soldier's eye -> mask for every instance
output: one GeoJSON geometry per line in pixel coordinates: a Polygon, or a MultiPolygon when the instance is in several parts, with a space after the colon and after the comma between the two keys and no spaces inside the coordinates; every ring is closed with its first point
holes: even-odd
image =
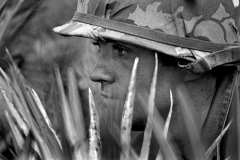
{"type": "Polygon", "coordinates": [[[128,49],[126,47],[118,45],[113,45],[113,49],[116,54],[121,57],[124,56],[128,53],[128,49]]]}

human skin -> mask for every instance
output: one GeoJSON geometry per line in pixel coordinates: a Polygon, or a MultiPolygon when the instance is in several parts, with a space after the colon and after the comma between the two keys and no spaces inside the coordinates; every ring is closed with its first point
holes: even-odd
{"type": "MultiPolygon", "coordinates": [[[[150,50],[137,46],[111,41],[97,41],[91,40],[89,44],[93,47],[93,51],[98,55],[98,60],[90,74],[90,78],[95,82],[101,83],[100,93],[102,96],[102,101],[104,106],[109,107],[121,107],[126,97],[127,91],[128,86],[133,65],[135,58],[139,56],[139,63],[137,72],[136,89],[136,96],[134,104],[133,129],[138,130],[143,130],[146,118],[145,114],[145,110],[147,106],[147,102],[150,88],[151,80],[152,79],[155,62],[154,52],[150,50]]],[[[179,85],[184,83],[186,75],[186,72],[183,72],[181,68],[180,68],[172,62],[170,62],[174,64],[164,64],[162,60],[168,61],[172,59],[166,56],[164,58],[159,55],[159,61],[158,76],[156,90],[156,99],[155,104],[159,112],[165,118],[167,114],[170,106],[170,98],[169,94],[170,90],[175,90],[179,85]]]]}
{"type": "MultiPolygon", "coordinates": [[[[110,109],[122,110],[126,96],[131,73],[134,61],[136,57],[139,57],[139,61],[137,73],[136,86],[136,97],[134,103],[133,130],[143,130],[146,122],[146,116],[147,102],[152,78],[154,69],[155,61],[154,51],[149,50],[138,46],[112,41],[98,41],[90,40],[91,51],[97,55],[98,59],[90,74],[91,81],[98,82],[101,84],[99,92],[102,98],[103,107],[110,109]]],[[[215,91],[215,77],[210,73],[200,75],[196,75],[177,65],[177,59],[168,56],[158,52],[158,59],[159,63],[156,90],[155,107],[165,120],[166,119],[170,106],[170,89],[173,94],[173,103],[174,101],[172,119],[170,125],[171,134],[174,140],[182,151],[181,152],[189,153],[189,143],[187,139],[187,134],[184,128],[183,118],[176,94],[176,90],[181,86],[181,94],[184,95],[185,101],[191,106],[190,109],[191,110],[199,128],[203,125],[215,91]]],[[[121,112],[117,112],[120,119],[122,115],[121,112]]],[[[191,159],[191,155],[185,155],[191,159]]]]}

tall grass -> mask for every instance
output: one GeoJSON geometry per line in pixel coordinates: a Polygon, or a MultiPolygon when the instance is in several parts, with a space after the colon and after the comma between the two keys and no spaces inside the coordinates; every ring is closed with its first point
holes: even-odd
{"type": "MultiPolygon", "coordinates": [[[[91,89],[89,89],[89,107],[90,119],[89,138],[85,133],[85,129],[83,117],[80,105],[76,106],[79,102],[79,97],[77,95],[75,88],[77,88],[72,70],[68,70],[68,80],[69,96],[67,98],[58,68],[55,69],[56,80],[61,99],[61,107],[64,132],[60,135],[55,132],[43,106],[35,91],[31,89],[23,77],[21,73],[13,61],[11,61],[10,70],[10,77],[3,71],[1,71],[10,94],[7,95],[4,90],[2,90],[7,106],[5,113],[8,120],[13,137],[15,152],[15,159],[21,159],[21,157],[28,159],[35,159],[39,158],[44,160],[53,159],[59,160],[64,159],[82,159],[101,160],[101,144],[99,126],[99,119],[91,89]]],[[[156,112],[153,114],[155,87],[157,70],[155,69],[155,73],[153,79],[150,91],[148,111],[149,110],[147,126],[145,130],[143,145],[140,155],[138,155],[132,150],[131,141],[131,126],[133,114],[133,108],[137,63],[139,59],[136,59],[130,81],[128,95],[125,104],[122,119],[122,125],[120,133],[121,141],[121,159],[125,160],[134,159],[148,159],[151,135],[152,129],[161,149],[156,159],[162,159],[173,160],[178,158],[174,151],[173,143],[169,142],[167,137],[168,127],[171,120],[170,117],[165,124],[162,117],[156,112]]],[[[208,150],[204,151],[197,128],[191,113],[187,106],[186,101],[179,88],[177,95],[181,104],[185,123],[192,147],[193,155],[193,159],[203,160],[208,158],[211,153],[215,148],[230,125],[227,126],[208,150]]],[[[171,117],[171,109],[168,116],[171,117]]],[[[157,57],[156,59],[156,67],[157,69],[157,57]]]]}

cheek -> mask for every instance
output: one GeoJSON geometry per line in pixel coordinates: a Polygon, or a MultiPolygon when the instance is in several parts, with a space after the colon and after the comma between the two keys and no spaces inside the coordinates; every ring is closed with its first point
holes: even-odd
{"type": "Polygon", "coordinates": [[[144,94],[148,93],[150,89],[151,83],[153,76],[155,64],[155,60],[153,56],[148,56],[146,57],[142,57],[142,58],[139,63],[137,76],[136,85],[136,90],[141,93],[145,93],[144,94]]]}
{"type": "Polygon", "coordinates": [[[158,111],[165,120],[168,114],[171,103],[170,102],[170,95],[171,85],[167,83],[163,83],[165,84],[158,85],[157,89],[156,90],[155,105],[158,111]]]}
{"type": "Polygon", "coordinates": [[[168,115],[171,104],[171,100],[174,106],[175,102],[175,92],[177,87],[183,83],[181,75],[179,75],[177,71],[170,69],[166,69],[162,72],[164,73],[159,74],[158,79],[156,90],[156,97],[155,104],[157,109],[164,119],[166,119],[167,115],[168,115]],[[170,97],[170,89],[172,94],[172,100],[170,97]]]}
{"type": "MultiPolygon", "coordinates": [[[[164,119],[167,117],[171,103],[170,96],[170,91],[171,89],[173,93],[174,92],[177,85],[178,80],[177,75],[174,71],[174,70],[170,69],[167,67],[161,66],[159,70],[158,75],[156,87],[155,104],[155,105],[157,109],[164,119]]],[[[153,73],[153,66],[150,68],[145,68],[145,70],[140,74],[139,75],[136,86],[136,94],[137,94],[135,102],[136,103],[136,107],[135,112],[136,110],[135,116],[141,118],[139,117],[144,117],[148,106],[149,91],[150,91],[151,84],[153,73]]]]}
{"type": "Polygon", "coordinates": [[[148,63],[145,65],[142,64],[144,63],[140,63],[139,66],[137,75],[136,86],[136,92],[134,109],[133,124],[134,130],[139,130],[144,129],[145,124],[146,120],[146,116],[148,105],[149,92],[151,84],[153,73],[154,67],[154,63],[148,63]]]}

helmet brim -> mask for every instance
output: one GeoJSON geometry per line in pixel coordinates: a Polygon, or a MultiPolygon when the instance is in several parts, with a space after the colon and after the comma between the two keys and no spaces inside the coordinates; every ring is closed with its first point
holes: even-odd
{"type": "Polygon", "coordinates": [[[143,38],[131,35],[113,30],[100,27],[72,20],[63,25],[53,28],[54,32],[64,36],[74,36],[87,38],[96,39],[94,40],[101,39],[110,39],[114,41],[117,41],[134,45],[140,46],[157,52],[166,54],[177,58],[178,57],[182,56],[178,54],[179,47],[161,43],[143,38]]]}

